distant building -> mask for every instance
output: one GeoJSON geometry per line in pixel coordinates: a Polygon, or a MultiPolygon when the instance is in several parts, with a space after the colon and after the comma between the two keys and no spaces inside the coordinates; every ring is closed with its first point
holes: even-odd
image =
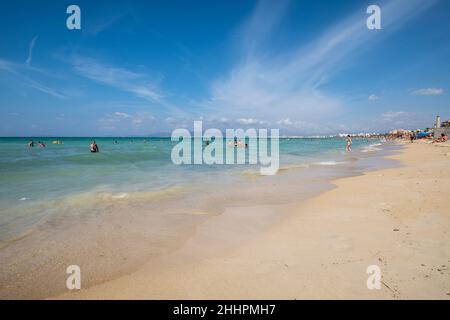
{"type": "Polygon", "coordinates": [[[437,115],[436,118],[435,128],[441,128],[441,120],[440,115],[437,115]]]}
{"type": "Polygon", "coordinates": [[[441,123],[441,120],[439,114],[436,118],[436,124],[434,129],[433,130],[433,134],[434,138],[437,138],[441,136],[441,134],[450,135],[450,120],[445,121],[441,123]]]}

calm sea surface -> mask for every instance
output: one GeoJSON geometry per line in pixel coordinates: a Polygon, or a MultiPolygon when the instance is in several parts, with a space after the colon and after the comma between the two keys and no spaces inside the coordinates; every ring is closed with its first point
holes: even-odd
{"type": "MultiPolygon", "coordinates": [[[[260,165],[174,165],[171,160],[171,151],[176,142],[172,142],[169,138],[95,138],[101,153],[90,153],[89,148],[92,138],[33,138],[45,143],[47,147],[41,148],[36,144],[34,148],[28,147],[26,138],[0,138],[0,225],[0,240],[6,240],[20,230],[37,222],[44,217],[63,211],[67,214],[68,210],[77,211],[78,206],[85,208],[103,201],[110,201],[115,199],[139,197],[151,200],[153,196],[188,188],[193,185],[231,183],[244,178],[247,173],[258,174],[260,165]],[[60,140],[63,144],[52,144],[53,140],[60,140]]],[[[335,166],[345,162],[345,140],[337,138],[282,138],[280,142],[280,168],[313,164],[327,166],[335,166]]],[[[368,139],[354,139],[353,148],[356,152],[376,150],[380,140],[368,139]]],[[[233,148],[224,143],[224,149],[233,148]]]]}

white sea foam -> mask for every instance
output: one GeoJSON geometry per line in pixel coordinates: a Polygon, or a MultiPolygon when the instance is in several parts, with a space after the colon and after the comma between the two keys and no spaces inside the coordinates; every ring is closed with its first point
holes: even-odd
{"type": "Polygon", "coordinates": [[[320,162],[314,163],[317,165],[328,166],[332,166],[344,164],[346,162],[340,161],[322,161],[324,162],[320,162]]]}
{"type": "Polygon", "coordinates": [[[376,143],[365,147],[360,151],[365,153],[369,152],[373,152],[381,150],[382,149],[376,147],[383,145],[380,143],[376,143]]]}
{"type": "Polygon", "coordinates": [[[113,195],[112,198],[115,199],[122,199],[128,197],[128,194],[126,193],[119,193],[121,194],[113,195]]]}

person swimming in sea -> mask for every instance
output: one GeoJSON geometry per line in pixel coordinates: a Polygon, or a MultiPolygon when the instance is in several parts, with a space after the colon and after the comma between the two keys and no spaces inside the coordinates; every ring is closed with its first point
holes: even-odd
{"type": "Polygon", "coordinates": [[[38,141],[38,144],[40,148],[45,148],[46,146],[44,142],[38,141]]]}
{"type": "Polygon", "coordinates": [[[90,151],[91,153],[95,153],[99,152],[99,150],[98,145],[97,145],[95,140],[91,143],[90,147],[90,151]]]}
{"type": "Polygon", "coordinates": [[[352,140],[350,136],[351,135],[347,135],[346,151],[348,152],[351,151],[352,140]]]}
{"type": "Polygon", "coordinates": [[[31,140],[28,142],[28,146],[30,147],[34,147],[34,142],[35,141],[31,140]]]}

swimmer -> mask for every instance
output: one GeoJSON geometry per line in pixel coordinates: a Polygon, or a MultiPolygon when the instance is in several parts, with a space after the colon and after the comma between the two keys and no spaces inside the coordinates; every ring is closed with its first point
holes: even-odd
{"type": "Polygon", "coordinates": [[[28,146],[30,147],[34,147],[34,142],[35,141],[31,140],[28,142],[28,146]]]}
{"type": "Polygon", "coordinates": [[[347,135],[346,151],[348,152],[351,151],[352,140],[350,136],[351,135],[347,135]]]}
{"type": "Polygon", "coordinates": [[[95,153],[99,152],[99,150],[98,146],[95,141],[95,140],[91,143],[90,148],[91,153],[95,153]]]}
{"type": "Polygon", "coordinates": [[[39,147],[41,148],[45,148],[46,146],[44,142],[38,141],[39,147]]]}

